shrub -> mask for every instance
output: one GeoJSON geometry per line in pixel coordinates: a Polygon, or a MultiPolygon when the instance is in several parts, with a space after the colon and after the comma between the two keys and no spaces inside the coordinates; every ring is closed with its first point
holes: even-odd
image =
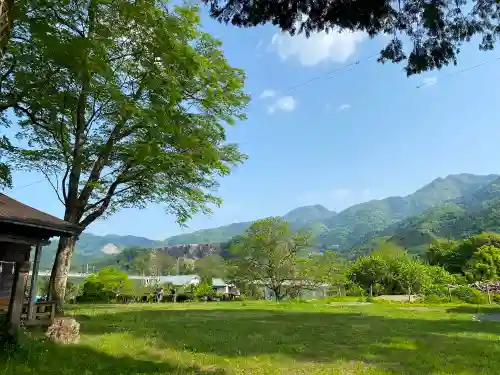
{"type": "Polygon", "coordinates": [[[500,294],[493,294],[491,295],[492,299],[492,302],[498,304],[500,304],[500,294]]]}
{"type": "Polygon", "coordinates": [[[460,286],[452,290],[452,296],[464,302],[471,304],[483,304],[487,302],[487,296],[482,293],[476,289],[466,286],[460,286]]]}
{"type": "Polygon", "coordinates": [[[359,285],[354,283],[351,283],[346,286],[346,295],[348,296],[352,296],[361,297],[365,295],[365,292],[363,288],[359,285]]]}
{"type": "Polygon", "coordinates": [[[176,302],[184,302],[188,301],[192,299],[192,297],[191,295],[187,293],[182,293],[184,294],[178,294],[176,298],[176,302]]]}

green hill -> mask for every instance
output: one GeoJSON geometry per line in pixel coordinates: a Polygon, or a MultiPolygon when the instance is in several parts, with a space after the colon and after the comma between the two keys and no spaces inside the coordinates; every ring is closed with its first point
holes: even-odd
{"type": "Polygon", "coordinates": [[[458,239],[483,232],[500,232],[500,178],[497,178],[475,191],[440,205],[431,208],[417,215],[413,216],[377,232],[368,235],[358,244],[353,248],[359,248],[371,238],[383,237],[406,248],[415,253],[421,252],[426,245],[435,238],[447,238],[458,239]]]}
{"type": "Polygon", "coordinates": [[[378,237],[388,235],[382,232],[387,228],[401,221],[413,216],[418,215],[426,210],[443,204],[448,201],[472,194],[499,177],[495,175],[479,176],[468,174],[460,174],[436,179],[410,195],[403,197],[391,197],[380,200],[375,200],[355,205],[324,221],[329,230],[322,233],[319,237],[318,242],[321,246],[328,247],[334,245],[338,245],[340,249],[348,249],[361,241],[365,241],[371,237],[378,237]]]}
{"type": "MultiPolygon", "coordinates": [[[[315,244],[318,249],[337,249],[351,256],[365,252],[380,240],[391,240],[416,252],[434,237],[458,237],[483,231],[500,231],[500,178],[496,175],[479,176],[468,174],[457,174],[434,180],[413,193],[403,197],[390,197],[358,204],[338,213],[331,211],[320,205],[314,205],[297,208],[282,216],[291,223],[293,230],[303,229],[311,231],[315,237],[315,244]]],[[[175,249],[175,245],[222,243],[243,232],[252,222],[240,222],[224,226],[173,236],[161,241],[156,241],[141,237],[112,235],[102,236],[82,234],[77,244],[73,265],[77,265],[99,257],[106,257],[118,252],[125,248],[135,246],[146,248],[158,247],[175,249]]],[[[55,251],[55,243],[45,250],[41,267],[50,267],[55,251]]]]}

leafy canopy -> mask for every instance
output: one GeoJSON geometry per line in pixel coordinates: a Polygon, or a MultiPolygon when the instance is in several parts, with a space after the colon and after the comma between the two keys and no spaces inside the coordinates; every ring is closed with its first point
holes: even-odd
{"type": "Polygon", "coordinates": [[[288,223],[279,217],[271,217],[254,222],[245,232],[243,236],[239,237],[230,250],[234,257],[231,261],[230,273],[234,278],[252,283],[256,282],[271,289],[275,295],[276,301],[281,299],[287,295],[287,287],[294,284],[300,277],[298,263],[298,253],[303,251],[309,247],[309,233],[301,233],[293,234],[288,223]]]}
{"type": "MultiPolygon", "coordinates": [[[[225,127],[245,118],[243,111],[249,99],[243,91],[244,72],[230,67],[223,54],[220,42],[200,30],[199,8],[192,6],[168,7],[167,2],[90,0],[46,1],[21,0],[15,3],[18,16],[6,56],[0,61],[0,111],[13,110],[19,122],[18,142],[3,149],[16,167],[39,171],[48,178],[65,207],[65,219],[85,227],[97,219],[126,207],[142,208],[151,203],[161,203],[182,222],[198,211],[209,212],[211,204],[219,204],[221,200],[212,194],[217,186],[216,177],[227,175],[232,167],[245,159],[235,145],[226,143],[225,127]]],[[[3,124],[9,125],[4,115],[3,124]]]]}
{"type": "Polygon", "coordinates": [[[268,23],[279,26],[282,31],[292,34],[303,32],[308,36],[313,32],[330,31],[364,31],[371,37],[382,34],[388,35],[392,38],[380,54],[379,61],[406,62],[405,72],[410,75],[456,63],[462,42],[469,42],[474,35],[481,36],[480,49],[489,50],[494,48],[496,40],[500,34],[500,3],[495,0],[442,0],[438,1],[408,0],[393,1],[389,0],[271,0],[202,0],[210,6],[210,15],[222,22],[231,23],[237,26],[250,27],[268,23]],[[404,40],[412,47],[409,54],[405,54],[404,40]]]}

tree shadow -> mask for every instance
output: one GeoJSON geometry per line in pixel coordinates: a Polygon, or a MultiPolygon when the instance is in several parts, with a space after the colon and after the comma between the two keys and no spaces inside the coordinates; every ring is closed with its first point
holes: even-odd
{"type": "Polygon", "coordinates": [[[57,345],[47,340],[35,339],[26,340],[21,347],[8,357],[0,357],[0,361],[5,363],[5,373],[0,368],[0,373],[12,375],[52,375],[56,374],[73,375],[125,375],[129,374],[154,375],[167,374],[190,375],[226,375],[225,370],[217,368],[208,370],[195,366],[184,366],[164,361],[160,362],[136,359],[129,357],[115,357],[88,347],[79,345],[57,345]]]}
{"type": "Polygon", "coordinates": [[[500,313],[500,307],[496,306],[486,306],[482,305],[478,306],[474,306],[470,305],[472,306],[459,306],[446,309],[447,312],[452,313],[463,313],[467,314],[488,313],[500,313]]]}
{"type": "Polygon", "coordinates": [[[82,332],[90,334],[101,334],[125,331],[137,337],[153,337],[160,349],[170,349],[213,354],[226,357],[253,357],[261,355],[285,355],[297,361],[328,363],[340,360],[363,362],[394,374],[475,373],[497,375],[500,364],[500,346],[497,335],[500,335],[500,324],[493,322],[478,322],[456,319],[433,320],[392,318],[350,313],[333,313],[290,311],[248,310],[163,310],[155,309],[126,312],[97,316],[91,321],[82,321],[82,332]]]}

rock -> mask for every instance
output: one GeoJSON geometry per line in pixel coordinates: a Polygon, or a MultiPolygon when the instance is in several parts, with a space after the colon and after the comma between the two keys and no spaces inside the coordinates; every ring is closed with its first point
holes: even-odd
{"type": "Polygon", "coordinates": [[[68,344],[77,343],[79,339],[79,335],[80,325],[75,319],[67,317],[60,318],[55,318],[53,324],[51,324],[47,330],[45,335],[51,340],[56,343],[64,344],[68,344]]]}

